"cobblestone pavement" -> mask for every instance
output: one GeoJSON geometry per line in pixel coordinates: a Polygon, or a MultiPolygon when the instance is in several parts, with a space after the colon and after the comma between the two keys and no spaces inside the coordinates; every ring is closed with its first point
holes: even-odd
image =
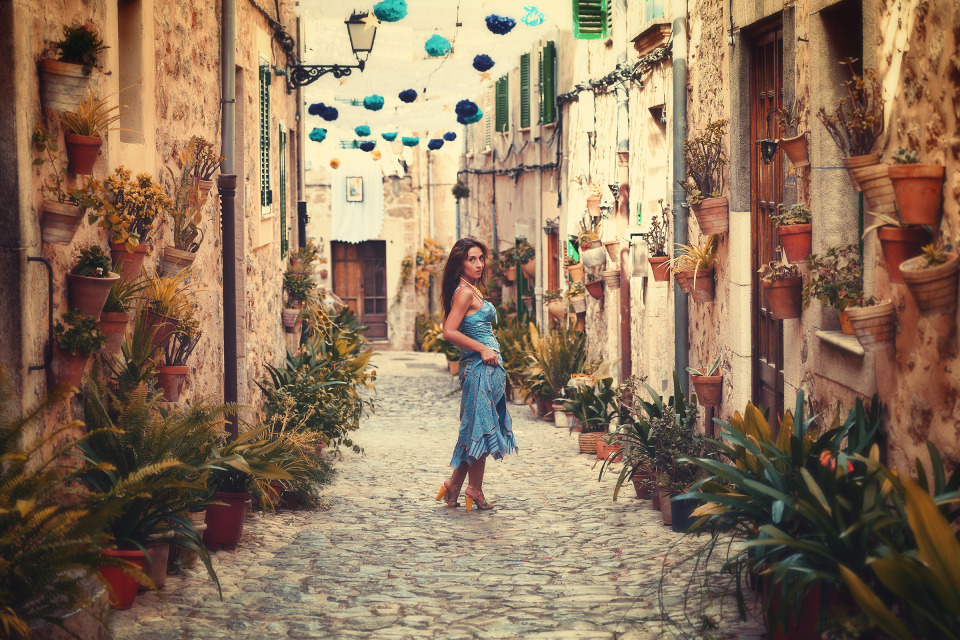
{"type": "MultiPolygon", "coordinates": [[[[484,487],[487,498],[498,505],[494,511],[470,512],[445,507],[433,498],[446,475],[457,432],[459,394],[439,355],[390,352],[377,357],[381,409],[364,422],[356,437],[366,455],[347,455],[326,494],[328,509],[249,516],[241,545],[236,552],[216,552],[213,557],[223,589],[222,603],[203,571],[168,580],[162,599],[155,594],[141,595],[133,609],[112,614],[112,628],[117,639],[230,638],[647,638],[678,637],[700,619],[692,605],[710,597],[702,587],[685,598],[688,580],[669,572],[662,593],[657,590],[664,565],[673,566],[696,546],[662,525],[659,514],[625,490],[617,502],[610,500],[615,475],[598,482],[594,460],[578,453],[575,437],[549,423],[533,419],[527,406],[510,406],[521,454],[488,463],[484,487]],[[681,627],[662,621],[661,608],[681,627]]],[[[732,602],[715,597],[707,612],[718,626],[710,632],[716,638],[762,638],[762,629],[755,622],[739,623],[732,602]]]]}

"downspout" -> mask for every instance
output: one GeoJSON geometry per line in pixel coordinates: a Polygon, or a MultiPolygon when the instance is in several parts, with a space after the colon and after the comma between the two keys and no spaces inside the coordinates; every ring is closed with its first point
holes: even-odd
{"type": "MultiPolygon", "coordinates": [[[[236,99],[235,73],[236,11],[235,0],[222,0],[221,72],[222,76],[222,153],[224,160],[218,180],[218,186],[221,199],[221,212],[223,243],[224,385],[224,402],[236,403],[239,397],[238,376],[237,330],[236,239],[235,199],[237,182],[234,166],[235,105],[236,99]]],[[[238,422],[236,414],[231,414],[227,420],[227,429],[234,440],[238,434],[238,422]]]]}
{"type": "Polygon", "coordinates": [[[426,161],[428,211],[429,218],[428,223],[429,234],[431,239],[435,238],[434,206],[433,195],[433,180],[431,162],[432,153],[425,153],[426,161]]]}
{"type": "MultiPolygon", "coordinates": [[[[532,230],[535,238],[535,284],[533,290],[535,315],[538,327],[546,327],[542,298],[547,279],[543,265],[545,259],[545,255],[543,239],[544,233],[541,229],[544,225],[542,206],[542,169],[538,169],[534,172],[535,194],[536,227],[532,230]]],[[[542,164],[541,146],[538,142],[535,148],[537,152],[537,163],[542,164]]]]}
{"type": "MultiPolygon", "coordinates": [[[[686,0],[672,0],[671,7],[673,18],[672,34],[673,132],[673,210],[674,244],[687,244],[687,207],[683,191],[675,181],[685,179],[686,171],[683,150],[686,135],[687,99],[687,55],[686,0]]],[[[689,319],[687,295],[682,292],[674,279],[675,351],[675,369],[685,396],[688,392],[688,377],[685,373],[689,362],[689,319]]]]}

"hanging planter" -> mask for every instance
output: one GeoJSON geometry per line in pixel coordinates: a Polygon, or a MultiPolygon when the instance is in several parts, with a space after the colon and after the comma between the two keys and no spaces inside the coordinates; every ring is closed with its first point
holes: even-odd
{"type": "Polygon", "coordinates": [[[598,300],[603,300],[603,289],[604,281],[599,279],[586,282],[585,287],[588,293],[594,298],[598,300]]]}
{"type": "Polygon", "coordinates": [[[42,200],[41,235],[43,242],[50,243],[71,243],[83,219],[84,209],[76,206],[47,200],[42,200]]]}
{"type": "Polygon", "coordinates": [[[599,218],[601,214],[600,210],[601,196],[598,192],[587,197],[586,202],[587,210],[590,217],[595,218],[599,218]]]}
{"type": "Polygon", "coordinates": [[[101,136],[78,135],[67,131],[64,136],[64,140],[68,162],[68,170],[72,173],[80,175],[88,175],[92,174],[94,166],[99,155],[103,140],[101,136]]]}
{"type": "Polygon", "coordinates": [[[862,168],[879,164],[879,153],[869,153],[871,154],[847,157],[843,157],[843,162],[855,191],[860,193],[861,187],[857,180],[855,173],[856,170],[862,168]]]}
{"type": "Polygon", "coordinates": [[[568,305],[563,299],[555,299],[550,301],[547,305],[548,312],[550,316],[558,320],[562,320],[566,316],[568,305]]]}
{"type": "Polygon", "coordinates": [[[193,252],[181,250],[171,246],[164,247],[163,262],[163,271],[164,275],[169,276],[178,275],[182,270],[192,266],[197,255],[193,252]]]}
{"type": "Polygon", "coordinates": [[[603,270],[602,275],[604,284],[607,288],[616,289],[620,288],[620,277],[621,273],[619,269],[603,270]]]}
{"type": "Polygon", "coordinates": [[[944,167],[939,165],[907,164],[897,164],[889,167],[888,174],[893,187],[899,217],[901,224],[920,225],[928,225],[936,230],[940,224],[941,212],[941,197],[944,172],[944,167]]]}
{"type": "Polygon", "coordinates": [[[197,186],[200,196],[201,201],[205,201],[209,193],[212,189],[214,185],[214,181],[211,179],[204,179],[195,177],[195,182],[197,186]]]}
{"type": "Polygon", "coordinates": [[[528,279],[533,280],[535,279],[536,267],[536,263],[534,258],[532,258],[521,264],[521,269],[523,273],[528,279]]]}
{"type": "Polygon", "coordinates": [[[866,208],[870,211],[876,213],[895,213],[896,207],[893,185],[889,177],[888,166],[884,164],[877,164],[859,168],[852,170],[864,196],[866,208]]]}
{"type": "Polygon", "coordinates": [[[669,256],[654,256],[648,258],[654,281],[664,282],[669,280],[669,265],[667,264],[669,260],[669,256]]]}
{"type": "Polygon", "coordinates": [[[448,371],[451,376],[457,376],[459,373],[459,360],[447,360],[448,371]]]}
{"type": "Polygon", "coordinates": [[[144,244],[139,244],[133,251],[129,251],[125,243],[110,243],[111,254],[115,271],[120,274],[121,278],[125,281],[134,279],[140,274],[143,262],[146,256],[148,249],[148,245],[144,244]]]}
{"type": "Polygon", "coordinates": [[[514,283],[517,277],[516,270],[514,266],[510,266],[505,269],[505,273],[506,279],[509,283],[514,283]]]}
{"type": "Polygon", "coordinates": [[[159,365],[157,371],[157,378],[158,386],[162,389],[165,400],[169,402],[177,402],[181,394],[188,372],[187,366],[183,365],[159,365]]]}
{"type": "Polygon", "coordinates": [[[923,316],[931,316],[952,313],[956,310],[958,271],[959,262],[955,253],[944,253],[946,262],[930,266],[927,254],[906,260],[900,266],[901,273],[923,316]]]}
{"type": "Polygon", "coordinates": [[[698,204],[691,207],[696,218],[701,231],[705,235],[719,235],[727,232],[729,216],[728,209],[728,200],[725,196],[716,198],[709,198],[704,200],[698,204]]]}
{"type": "MultiPolygon", "coordinates": [[[[136,600],[139,584],[136,579],[131,576],[122,569],[109,566],[102,566],[97,569],[109,587],[110,608],[122,610],[131,608],[136,600]]],[[[139,549],[133,550],[104,549],[100,552],[102,556],[118,559],[134,564],[142,571],[146,570],[147,563],[145,553],[139,549]]]]}
{"type": "Polygon", "coordinates": [[[79,309],[83,315],[93,317],[95,321],[99,321],[103,307],[110,290],[114,283],[120,279],[119,274],[111,272],[105,277],[94,277],[78,275],[71,273],[67,273],[68,283],[68,291],[69,305],[71,309],[79,309]]]}
{"type": "Polygon", "coordinates": [[[801,168],[809,166],[809,161],[807,137],[805,133],[789,138],[784,138],[780,140],[780,147],[787,156],[794,168],[801,168]]]}
{"type": "Polygon", "coordinates": [[[298,321],[300,314],[300,307],[294,307],[290,308],[282,308],[282,321],[284,329],[287,333],[295,333],[297,328],[298,321]]]}
{"type": "Polygon", "coordinates": [[[69,112],[76,111],[88,87],[91,77],[89,71],[85,71],[83,65],[69,63],[45,58],[40,60],[41,84],[41,100],[44,108],[60,111],[69,112]]]}
{"type": "Polygon", "coordinates": [[[891,282],[901,284],[905,282],[899,267],[906,260],[918,256],[922,253],[922,247],[930,242],[930,236],[926,229],[919,227],[900,227],[888,225],[877,228],[877,235],[880,242],[888,275],[891,282]]]}
{"type": "Polygon", "coordinates": [[[580,262],[572,264],[566,266],[567,271],[571,282],[583,282],[584,275],[583,270],[583,266],[580,262]]]}
{"type": "Polygon", "coordinates": [[[603,246],[607,251],[610,261],[617,263],[620,261],[620,240],[603,241],[603,246]]]}
{"type": "Polygon", "coordinates": [[[801,318],[801,299],[802,279],[799,275],[777,279],[771,282],[761,280],[761,284],[767,299],[768,307],[774,319],[779,320],[801,318]]]}
{"type": "Polygon", "coordinates": [[[586,309],[586,303],[584,295],[579,295],[570,298],[570,303],[574,310],[574,313],[579,314],[585,313],[586,309]]]}
{"type": "Polygon", "coordinates": [[[694,301],[698,303],[710,302],[714,300],[715,294],[714,269],[710,268],[697,271],[692,270],[680,272],[675,274],[675,279],[682,291],[691,295],[694,301]]]}
{"type": "Polygon", "coordinates": [[[75,354],[54,344],[53,349],[54,358],[51,365],[50,374],[51,386],[67,385],[79,388],[82,382],[83,375],[90,357],[89,353],[79,351],[75,354]]]}
{"type": "Polygon", "coordinates": [[[216,492],[213,497],[214,502],[226,504],[211,504],[207,506],[205,521],[207,528],[203,535],[202,542],[208,549],[213,550],[223,549],[232,550],[236,548],[242,533],[246,509],[246,503],[251,497],[251,493],[236,493],[216,492]]]}
{"type": "Polygon", "coordinates": [[[722,398],[722,375],[702,376],[704,375],[691,375],[690,379],[694,386],[698,400],[701,405],[715,407],[720,406],[722,398]]]}
{"type": "Polygon", "coordinates": [[[119,353],[131,316],[130,312],[126,311],[124,312],[102,312],[99,324],[101,331],[107,336],[107,341],[103,351],[107,353],[119,353]]]}
{"type": "Polygon", "coordinates": [[[895,311],[893,303],[890,299],[884,299],[876,304],[869,306],[853,306],[847,307],[846,312],[855,334],[865,351],[873,351],[894,346],[896,334],[895,323],[895,311]]]}
{"type": "Polygon", "coordinates": [[[582,249],[581,254],[581,261],[584,267],[591,268],[602,268],[606,262],[606,253],[603,249],[600,241],[592,241],[587,243],[582,249]]]}
{"type": "Polygon", "coordinates": [[[787,260],[792,263],[807,261],[812,252],[812,225],[808,223],[801,224],[781,226],[777,228],[780,244],[784,250],[787,260]]]}

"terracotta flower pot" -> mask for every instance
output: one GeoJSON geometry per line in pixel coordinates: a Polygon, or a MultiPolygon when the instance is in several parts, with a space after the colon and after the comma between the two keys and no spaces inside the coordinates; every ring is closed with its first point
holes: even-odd
{"type": "Polygon", "coordinates": [[[82,314],[93,318],[99,321],[106,299],[113,284],[120,279],[120,275],[111,271],[108,276],[103,278],[97,277],[82,276],[71,273],[67,274],[68,284],[69,309],[79,309],[82,314]]]}
{"type": "Polygon", "coordinates": [[[84,209],[72,205],[46,200],[42,200],[41,235],[43,242],[50,243],[70,243],[83,220],[84,209]]]}
{"type": "Polygon", "coordinates": [[[586,291],[594,298],[599,300],[603,299],[603,290],[604,280],[594,280],[585,284],[586,291]]]}
{"type": "Polygon", "coordinates": [[[622,453],[623,447],[619,444],[607,444],[602,437],[596,440],[596,453],[597,459],[604,460],[613,455],[610,461],[613,462],[622,462],[622,453]]]}
{"type": "Polygon", "coordinates": [[[958,271],[958,259],[956,254],[948,253],[948,259],[945,264],[932,267],[924,268],[925,258],[920,256],[904,261],[900,266],[900,270],[909,289],[915,300],[922,315],[929,316],[952,313],[956,310],[958,271]]]}
{"type": "Polygon", "coordinates": [[[197,178],[196,181],[199,193],[200,193],[201,197],[206,197],[207,195],[212,189],[214,185],[214,181],[211,179],[203,179],[197,178]]]}
{"type": "Polygon", "coordinates": [[[300,316],[300,307],[296,307],[292,308],[282,308],[282,321],[285,332],[294,333],[297,328],[297,322],[300,316]]]}
{"type": "Polygon", "coordinates": [[[179,274],[182,270],[192,266],[197,255],[193,252],[180,250],[170,246],[164,247],[163,262],[163,272],[165,276],[173,276],[179,274]]]}
{"type": "Polygon", "coordinates": [[[845,310],[840,312],[838,317],[840,325],[841,332],[846,335],[854,335],[853,325],[850,323],[849,316],[845,310]]]}
{"type": "Polygon", "coordinates": [[[507,281],[511,283],[515,282],[517,277],[515,267],[510,267],[505,270],[505,274],[507,281]]]}
{"type": "MultiPolygon", "coordinates": [[[[128,609],[132,607],[137,597],[139,583],[131,576],[121,569],[107,566],[100,566],[99,571],[109,587],[110,607],[114,609],[128,609]]],[[[142,550],[127,550],[105,549],[101,551],[101,555],[129,562],[139,567],[141,571],[146,569],[146,556],[142,550]]]]}
{"type": "Polygon", "coordinates": [[[158,386],[162,389],[165,400],[169,402],[178,402],[179,398],[188,373],[188,367],[184,365],[159,365],[157,371],[157,376],[158,386]]]}
{"type": "Polygon", "coordinates": [[[459,373],[459,360],[447,360],[448,369],[449,373],[453,376],[457,376],[459,373]]]}
{"type": "Polygon", "coordinates": [[[581,255],[581,262],[585,267],[593,269],[601,268],[606,264],[607,255],[600,245],[599,241],[595,241],[598,246],[582,250],[581,255]]]}
{"type": "Polygon", "coordinates": [[[701,231],[705,235],[709,235],[713,234],[718,235],[727,233],[729,221],[728,200],[725,196],[717,198],[709,198],[704,200],[700,203],[691,207],[696,218],[701,231]]]}
{"type": "MultiPolygon", "coordinates": [[[[158,589],[162,589],[165,585],[168,564],[170,552],[170,542],[165,540],[159,540],[146,545],[150,556],[148,561],[145,556],[145,573],[150,577],[154,584],[158,589]]],[[[140,587],[141,592],[147,589],[140,587]]]]}
{"type": "Polygon", "coordinates": [[[574,310],[574,313],[579,314],[585,313],[586,309],[585,295],[579,295],[570,298],[569,301],[574,310]]]}
{"type": "Polygon", "coordinates": [[[586,199],[587,210],[590,216],[595,218],[600,216],[600,212],[599,207],[601,202],[601,198],[598,194],[594,196],[591,196],[586,199]]]}
{"type": "Polygon", "coordinates": [[[535,280],[536,266],[536,262],[534,257],[525,262],[521,265],[521,269],[525,277],[531,280],[535,280]]]}
{"type": "Polygon", "coordinates": [[[893,302],[888,298],[875,305],[866,307],[850,307],[846,309],[847,316],[860,343],[866,351],[872,351],[894,346],[896,334],[895,321],[895,313],[893,302]]]}
{"type": "Polygon", "coordinates": [[[101,330],[107,337],[107,342],[103,350],[105,353],[119,353],[131,316],[131,312],[102,312],[99,324],[101,330]]]}
{"type": "Polygon", "coordinates": [[[809,166],[809,161],[807,137],[805,133],[801,133],[800,135],[789,138],[784,138],[780,140],[780,146],[792,164],[796,168],[801,168],[809,166]]]}
{"type": "Polygon", "coordinates": [[[893,187],[899,218],[902,224],[929,225],[935,229],[939,226],[941,215],[941,197],[944,174],[944,167],[939,165],[906,164],[908,165],[891,165],[887,171],[893,187]]]}
{"type": "Polygon", "coordinates": [[[538,416],[542,419],[549,422],[555,421],[555,417],[553,411],[553,400],[549,398],[545,398],[537,397],[537,404],[538,416]]]}
{"type": "Polygon", "coordinates": [[[620,261],[620,248],[621,240],[609,240],[602,243],[608,254],[610,261],[617,263],[620,261]]]}
{"type": "Polygon", "coordinates": [[[801,318],[801,301],[802,277],[796,276],[776,280],[769,283],[761,280],[762,287],[766,296],[768,307],[774,319],[779,320],[801,318]]]}
{"type": "Polygon", "coordinates": [[[604,433],[594,432],[581,432],[578,437],[578,444],[580,453],[596,455],[596,440],[605,434],[604,433]]]}
{"type": "Polygon", "coordinates": [[[691,375],[690,378],[695,388],[699,403],[704,406],[716,407],[721,405],[722,399],[722,375],[707,376],[691,375]]]}
{"type": "Polygon", "coordinates": [[[787,260],[792,263],[809,261],[808,260],[812,252],[812,226],[810,223],[802,224],[782,226],[778,228],[779,241],[784,250],[787,260]]]}
{"type": "Polygon", "coordinates": [[[865,154],[867,155],[849,157],[843,158],[843,162],[855,191],[860,192],[861,188],[853,172],[859,168],[879,164],[879,153],[865,154]]]}
{"type": "Polygon", "coordinates": [[[134,279],[139,276],[148,248],[147,244],[139,244],[132,252],[128,251],[125,243],[110,243],[111,253],[115,271],[120,274],[123,281],[134,279]]]}
{"type": "Polygon", "coordinates": [[[226,504],[222,505],[214,504],[207,506],[205,521],[207,529],[204,533],[202,541],[207,548],[211,550],[225,549],[232,550],[236,548],[242,533],[246,510],[246,503],[251,497],[251,493],[236,493],[216,492],[213,497],[214,501],[226,504]]]}
{"type": "Polygon", "coordinates": [[[770,610],[778,607],[780,599],[779,583],[775,583],[771,586],[768,579],[764,579],[764,586],[767,602],[764,603],[764,620],[768,632],[767,637],[771,640],[806,640],[819,637],[819,626],[821,603],[821,589],[820,585],[805,589],[799,612],[788,611],[788,623],[786,628],[781,624],[776,624],[771,615],[770,610]]]}
{"type": "Polygon", "coordinates": [[[672,525],[672,519],[671,496],[665,489],[658,489],[659,507],[661,514],[663,524],[666,526],[672,525]]]}
{"type": "Polygon", "coordinates": [[[656,256],[648,258],[654,281],[664,282],[665,281],[669,281],[669,276],[670,272],[667,263],[669,260],[669,256],[656,256]]]}
{"type": "Polygon", "coordinates": [[[864,195],[866,209],[871,212],[882,213],[895,213],[896,207],[893,186],[888,173],[888,164],[877,164],[855,169],[852,171],[864,195]]]}
{"type": "Polygon", "coordinates": [[[638,499],[646,499],[650,498],[652,492],[650,486],[654,478],[653,473],[638,471],[632,475],[632,481],[634,485],[636,495],[638,499]]]}
{"type": "Polygon", "coordinates": [[[701,269],[697,271],[690,270],[674,274],[676,282],[685,293],[691,294],[694,301],[700,303],[713,301],[715,294],[714,269],[701,269]]]}
{"type": "Polygon", "coordinates": [[[548,312],[550,316],[558,320],[562,320],[566,314],[568,305],[563,299],[556,299],[550,301],[547,305],[548,312]]]}
{"type": "Polygon", "coordinates": [[[76,111],[90,82],[91,73],[85,73],[82,65],[63,62],[46,58],[40,60],[41,86],[41,100],[44,108],[60,111],[76,111]]]}
{"type": "Polygon", "coordinates": [[[602,272],[602,275],[604,284],[607,288],[618,289],[620,286],[620,277],[621,273],[619,269],[610,269],[602,272]]]}
{"type": "Polygon", "coordinates": [[[661,503],[658,485],[654,479],[653,487],[650,491],[650,498],[651,502],[650,507],[655,511],[661,511],[661,503]]]}
{"type": "Polygon", "coordinates": [[[89,175],[93,173],[93,168],[98,158],[103,141],[102,136],[87,136],[66,132],[64,138],[68,160],[68,169],[71,173],[81,175],[89,175]]]}
{"type": "Polygon", "coordinates": [[[161,352],[165,348],[166,344],[178,325],[178,321],[176,318],[157,313],[149,309],[144,313],[145,324],[148,331],[155,331],[152,344],[159,347],[161,352]]]}
{"type": "Polygon", "coordinates": [[[926,229],[919,227],[912,227],[902,228],[889,225],[878,228],[877,233],[890,281],[901,285],[904,281],[899,269],[900,264],[906,260],[922,254],[922,247],[930,242],[930,236],[926,229]]]}
{"type": "Polygon", "coordinates": [[[568,265],[566,268],[571,282],[582,282],[584,277],[583,266],[580,262],[572,265],[568,265]]]}
{"type": "Polygon", "coordinates": [[[54,342],[53,349],[53,359],[50,370],[50,382],[52,386],[68,385],[79,388],[82,382],[82,378],[91,354],[80,352],[73,354],[67,350],[62,349],[54,342]]]}

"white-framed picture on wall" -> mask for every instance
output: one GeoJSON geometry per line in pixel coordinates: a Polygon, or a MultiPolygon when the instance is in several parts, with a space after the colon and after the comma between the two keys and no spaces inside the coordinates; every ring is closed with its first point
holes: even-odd
{"type": "Polygon", "coordinates": [[[346,177],[346,202],[363,202],[363,181],[362,177],[346,177]]]}

